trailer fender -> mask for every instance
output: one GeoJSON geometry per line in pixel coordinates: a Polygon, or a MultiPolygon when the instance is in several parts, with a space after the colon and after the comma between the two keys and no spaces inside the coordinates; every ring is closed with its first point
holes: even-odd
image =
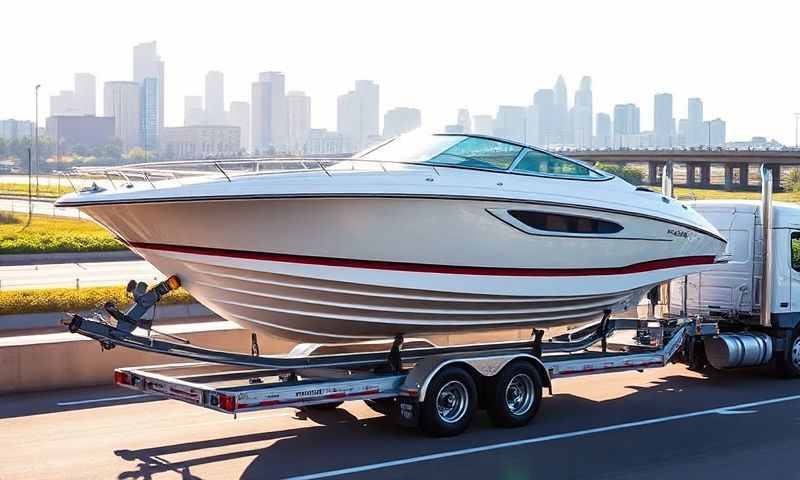
{"type": "Polygon", "coordinates": [[[552,394],[552,385],[549,373],[540,359],[530,354],[524,353],[513,353],[490,356],[462,357],[432,357],[421,360],[408,374],[400,391],[409,392],[417,392],[417,401],[423,402],[430,382],[441,369],[449,365],[462,364],[468,367],[472,371],[484,377],[489,378],[494,376],[498,373],[509,363],[515,360],[523,359],[533,364],[540,374],[543,386],[548,387],[552,394]]]}

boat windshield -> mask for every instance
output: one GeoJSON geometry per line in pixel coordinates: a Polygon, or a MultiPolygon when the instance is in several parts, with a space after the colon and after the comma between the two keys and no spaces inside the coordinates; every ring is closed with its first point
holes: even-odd
{"type": "Polygon", "coordinates": [[[492,139],[459,135],[440,135],[418,134],[414,133],[400,136],[360,156],[362,159],[396,162],[427,163],[431,164],[460,166],[471,168],[498,170],[507,170],[520,153],[524,147],[492,139]]]}

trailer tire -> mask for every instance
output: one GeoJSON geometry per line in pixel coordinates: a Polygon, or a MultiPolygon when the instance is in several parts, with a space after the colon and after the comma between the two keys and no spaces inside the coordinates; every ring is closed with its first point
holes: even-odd
{"type": "Polygon", "coordinates": [[[783,353],[783,355],[776,356],[776,364],[779,374],[786,378],[800,378],[800,331],[795,330],[790,337],[787,347],[783,353]]]}
{"type": "Polygon", "coordinates": [[[489,383],[487,392],[489,401],[487,405],[487,412],[492,422],[495,426],[507,428],[520,427],[528,424],[538,412],[542,399],[542,381],[536,368],[528,361],[515,361],[504,367],[489,383]]]}
{"type": "Polygon", "coordinates": [[[474,379],[464,368],[456,366],[447,366],[435,375],[428,385],[425,399],[420,406],[420,426],[422,430],[431,435],[439,437],[453,436],[462,433],[469,425],[476,409],[477,399],[477,389],[474,379]]]}

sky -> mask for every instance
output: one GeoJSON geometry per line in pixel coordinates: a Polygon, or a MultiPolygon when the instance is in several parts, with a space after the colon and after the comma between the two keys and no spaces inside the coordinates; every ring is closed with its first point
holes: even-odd
{"type": "Polygon", "coordinates": [[[674,94],[674,117],[685,118],[687,97],[702,97],[706,119],[720,117],[727,121],[727,140],[742,140],[757,135],[795,144],[795,112],[800,112],[800,67],[796,23],[800,15],[800,2],[767,0],[583,1],[385,1],[230,0],[220,1],[137,0],[133,2],[40,0],[4,4],[0,40],[2,55],[0,82],[0,118],[32,119],[34,115],[33,86],[40,82],[40,122],[48,115],[49,96],[73,87],[74,72],[91,72],[98,78],[98,114],[102,114],[102,82],[132,79],[132,47],[138,43],[156,40],[165,66],[165,125],[182,124],[184,95],[202,95],[205,72],[218,69],[225,73],[225,101],[250,100],[250,85],[261,71],[284,71],[288,90],[304,90],[312,99],[312,127],[336,128],[336,97],[352,89],[355,79],[371,79],[380,84],[381,111],[400,106],[421,108],[424,128],[438,129],[456,121],[457,108],[468,108],[471,114],[495,114],[498,105],[529,105],[536,89],[551,88],[559,74],[564,75],[571,98],[583,74],[593,77],[594,112],[612,112],[614,104],[633,102],[641,107],[642,130],[652,129],[653,94],[663,92],[674,94]]]}

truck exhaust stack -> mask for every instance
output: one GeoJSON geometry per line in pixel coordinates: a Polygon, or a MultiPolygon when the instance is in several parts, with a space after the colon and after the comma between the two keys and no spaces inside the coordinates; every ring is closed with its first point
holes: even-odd
{"type": "Polygon", "coordinates": [[[773,235],[772,224],[772,190],[773,184],[772,171],[763,163],[760,170],[762,185],[762,192],[760,216],[761,216],[763,249],[762,260],[762,272],[760,290],[760,325],[766,327],[771,327],[772,280],[773,273],[772,269],[773,245],[772,239],[773,235]]]}

